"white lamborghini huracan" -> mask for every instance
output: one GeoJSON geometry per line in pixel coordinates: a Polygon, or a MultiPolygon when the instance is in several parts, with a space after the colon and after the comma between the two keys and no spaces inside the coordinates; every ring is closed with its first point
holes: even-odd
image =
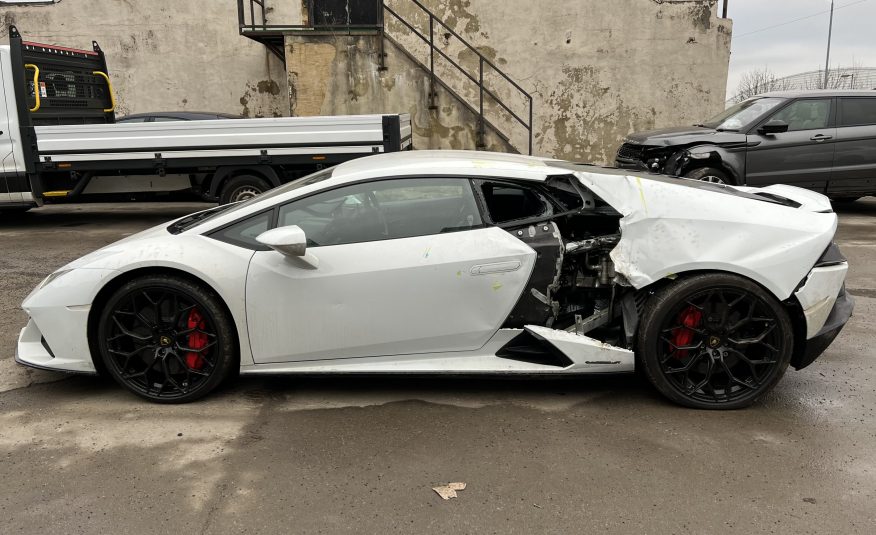
{"type": "Polygon", "coordinates": [[[80,258],[49,275],[22,303],[30,319],[20,335],[15,358],[24,365],[63,371],[108,374],[133,393],[156,402],[187,402],[209,393],[237,368],[241,373],[574,374],[642,371],[660,392],[677,403],[698,408],[734,408],[747,405],[774,386],[790,364],[799,369],[811,363],[837,335],[852,313],[852,303],[843,286],[848,264],[832,241],[838,222],[825,196],[792,187],[742,188],[523,156],[476,152],[416,151],[367,157],[324,170],[244,202],[200,212],[132,236],[80,258]]]}

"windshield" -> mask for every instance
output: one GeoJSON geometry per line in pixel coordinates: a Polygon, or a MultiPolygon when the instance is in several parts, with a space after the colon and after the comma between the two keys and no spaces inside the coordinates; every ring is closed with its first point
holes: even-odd
{"type": "Polygon", "coordinates": [[[724,130],[737,131],[749,125],[766,113],[785,101],[786,99],[770,97],[764,98],[754,98],[746,100],[731,107],[705,122],[696,126],[702,126],[719,130],[724,130]]]}
{"type": "Polygon", "coordinates": [[[168,231],[175,235],[212,219],[218,215],[230,213],[247,207],[253,204],[284,193],[328,179],[332,176],[335,167],[331,167],[306,176],[275,188],[245,201],[231,204],[223,205],[187,216],[177,221],[168,227],[168,231]]]}

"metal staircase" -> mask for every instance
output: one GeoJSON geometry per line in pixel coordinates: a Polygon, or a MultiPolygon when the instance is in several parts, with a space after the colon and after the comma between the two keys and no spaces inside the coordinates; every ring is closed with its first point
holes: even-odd
{"type": "Polygon", "coordinates": [[[285,61],[283,40],[285,35],[375,35],[379,37],[379,70],[386,70],[385,41],[389,43],[412,62],[429,75],[430,86],[427,104],[430,110],[436,110],[439,86],[476,118],[476,144],[478,149],[486,148],[486,132],[487,128],[516,151],[533,154],[533,98],[488,58],[418,0],[307,0],[310,25],[286,25],[269,23],[267,0],[238,0],[239,30],[240,34],[264,44],[270,51],[285,61]],[[452,36],[457,57],[467,56],[476,60],[477,68],[465,67],[455,60],[439,45],[448,43],[452,36]],[[411,42],[427,46],[427,58],[410,49],[411,42]],[[331,16],[331,10],[339,8],[339,16],[331,16]],[[402,11],[412,13],[406,19],[402,11]]]}

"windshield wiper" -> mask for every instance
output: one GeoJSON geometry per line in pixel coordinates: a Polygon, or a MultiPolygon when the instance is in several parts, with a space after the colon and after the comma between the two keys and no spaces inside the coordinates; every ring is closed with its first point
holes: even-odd
{"type": "Polygon", "coordinates": [[[739,132],[739,129],[732,129],[718,128],[717,127],[716,132],[739,132]]]}
{"type": "Polygon", "coordinates": [[[697,123],[698,124],[694,124],[691,126],[698,127],[706,127],[706,125],[705,124],[697,123]]]}

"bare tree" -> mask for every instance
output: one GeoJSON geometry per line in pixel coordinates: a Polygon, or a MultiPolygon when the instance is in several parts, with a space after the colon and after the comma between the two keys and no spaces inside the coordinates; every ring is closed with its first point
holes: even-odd
{"type": "Polygon", "coordinates": [[[791,89],[790,81],[783,78],[779,78],[767,67],[762,68],[751,70],[743,74],[737,87],[736,94],[731,100],[734,102],[740,102],[752,96],[771,91],[781,91],[791,89]]]}

